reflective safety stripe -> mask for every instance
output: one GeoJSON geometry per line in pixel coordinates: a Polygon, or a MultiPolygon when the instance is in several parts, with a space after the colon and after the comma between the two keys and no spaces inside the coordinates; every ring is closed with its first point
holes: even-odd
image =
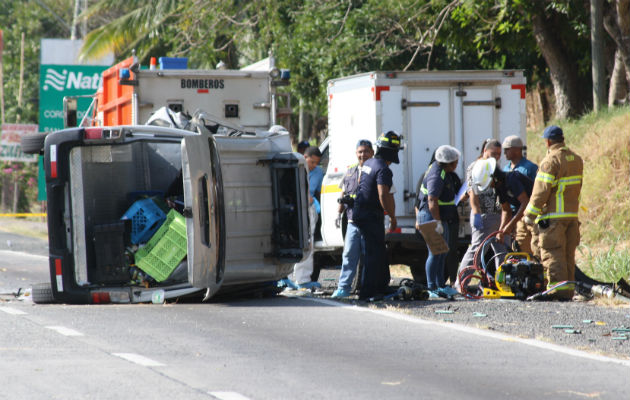
{"type": "Polygon", "coordinates": [[[535,180],[542,181],[542,182],[554,184],[555,182],[555,176],[552,175],[541,171],[538,171],[535,180]]]}
{"type": "Polygon", "coordinates": [[[540,215],[542,212],[542,210],[534,206],[530,203],[527,207],[525,212],[528,213],[530,213],[536,215],[540,215]]]}
{"type": "MultiPolygon", "coordinates": [[[[455,201],[454,199],[451,201],[445,202],[447,201],[442,201],[438,199],[438,205],[440,206],[451,205],[455,205],[455,201]]],[[[423,194],[428,196],[428,189],[425,188],[423,184],[420,189],[423,194]]]]}
{"type": "Polygon", "coordinates": [[[379,139],[379,141],[391,142],[393,144],[400,144],[400,141],[396,139],[390,139],[384,136],[381,136],[379,139]]]}
{"type": "MultiPolygon", "coordinates": [[[[438,205],[441,206],[451,205],[455,205],[455,200],[454,197],[452,201],[442,201],[438,199],[438,205]]],[[[422,182],[420,190],[424,195],[428,196],[428,190],[424,185],[422,182]]],[[[445,174],[446,174],[444,170],[443,169],[440,175],[441,179],[445,180],[445,174]]],[[[427,170],[428,171],[425,173],[425,177],[431,169],[434,164],[432,163],[427,170]]]]}
{"type": "Polygon", "coordinates": [[[566,213],[550,213],[543,215],[541,215],[536,218],[536,222],[547,219],[553,219],[572,218],[576,218],[578,217],[578,213],[568,213],[564,212],[566,213]]]}
{"type": "Polygon", "coordinates": [[[566,187],[564,184],[559,184],[558,187],[556,194],[556,212],[559,213],[564,213],[564,191],[566,187]]]}
{"type": "Polygon", "coordinates": [[[564,193],[567,186],[579,184],[582,182],[582,175],[576,175],[574,176],[565,177],[559,178],[556,182],[558,186],[556,197],[556,213],[564,213],[565,209],[564,197],[564,193]]]}

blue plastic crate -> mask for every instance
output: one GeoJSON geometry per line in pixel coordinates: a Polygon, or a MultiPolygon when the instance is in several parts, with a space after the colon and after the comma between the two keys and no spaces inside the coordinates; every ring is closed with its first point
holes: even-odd
{"type": "Polygon", "coordinates": [[[134,244],[144,243],[148,241],[159,228],[166,219],[166,215],[158,205],[151,199],[142,199],[136,201],[125,213],[121,219],[129,219],[132,221],[131,238],[131,242],[134,244]]]}

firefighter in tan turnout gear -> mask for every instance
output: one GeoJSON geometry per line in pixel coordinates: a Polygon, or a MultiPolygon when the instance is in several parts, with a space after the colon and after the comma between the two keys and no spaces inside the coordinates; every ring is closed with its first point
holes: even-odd
{"type": "MultiPolygon", "coordinates": [[[[562,128],[554,125],[546,128],[543,133],[548,152],[541,162],[536,177],[532,194],[525,212],[524,220],[532,231],[532,248],[535,255],[540,258],[544,267],[547,286],[549,288],[563,281],[573,281],[575,277],[575,252],[580,240],[579,224],[578,220],[579,198],[582,185],[583,159],[565,146],[562,128]]],[[[566,285],[558,288],[551,298],[569,300],[573,297],[573,285],[566,285]]]]}

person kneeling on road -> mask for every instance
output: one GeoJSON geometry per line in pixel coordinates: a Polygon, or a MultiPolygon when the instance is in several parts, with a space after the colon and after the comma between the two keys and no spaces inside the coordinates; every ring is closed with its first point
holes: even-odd
{"type": "Polygon", "coordinates": [[[345,212],[348,222],[344,240],[344,250],[343,250],[341,271],[339,279],[338,289],[332,294],[332,298],[344,298],[350,296],[351,291],[362,249],[362,239],[359,229],[353,221],[352,211],[352,207],[357,190],[362,166],[368,160],[372,157],[374,153],[371,142],[367,140],[361,140],[357,143],[356,154],[359,164],[352,165],[347,171],[340,185],[342,192],[342,197],[340,198],[339,209],[340,215],[345,212]]]}
{"type": "Polygon", "coordinates": [[[398,152],[400,148],[400,136],[392,130],[382,135],[378,138],[376,156],[364,162],[361,171],[357,193],[352,211],[354,223],[358,228],[364,239],[365,246],[362,250],[363,259],[365,263],[362,275],[359,300],[367,300],[384,296],[390,280],[389,265],[387,258],[385,245],[384,212],[390,216],[390,224],[389,231],[395,230],[397,225],[395,213],[395,204],[393,196],[390,192],[393,174],[389,167],[391,163],[399,163],[398,152]]]}

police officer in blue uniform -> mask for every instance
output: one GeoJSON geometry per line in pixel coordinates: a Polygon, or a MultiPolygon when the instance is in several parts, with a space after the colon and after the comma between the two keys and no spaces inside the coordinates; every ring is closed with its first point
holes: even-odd
{"type": "Polygon", "coordinates": [[[361,171],[358,188],[353,209],[353,221],[359,229],[364,240],[363,252],[364,266],[361,282],[359,300],[378,299],[385,294],[390,280],[389,265],[386,254],[384,220],[384,211],[390,218],[389,230],[393,231],[397,225],[395,214],[395,204],[393,196],[390,192],[393,182],[393,174],[389,167],[391,163],[399,163],[398,152],[400,148],[401,137],[394,131],[388,131],[380,136],[376,144],[377,149],[374,157],[364,162],[361,171]]]}
{"type": "Polygon", "coordinates": [[[342,220],[341,214],[345,214],[347,220],[346,229],[342,229],[344,240],[344,247],[342,257],[342,263],[338,286],[331,297],[334,298],[343,298],[351,296],[352,284],[356,273],[362,250],[362,238],[359,230],[353,221],[352,214],[352,208],[358,187],[359,181],[359,177],[363,164],[373,156],[374,152],[372,147],[372,143],[368,140],[361,140],[357,143],[356,152],[358,163],[349,167],[340,185],[342,192],[342,198],[340,198],[339,210],[340,214],[338,220],[342,220]]]}

